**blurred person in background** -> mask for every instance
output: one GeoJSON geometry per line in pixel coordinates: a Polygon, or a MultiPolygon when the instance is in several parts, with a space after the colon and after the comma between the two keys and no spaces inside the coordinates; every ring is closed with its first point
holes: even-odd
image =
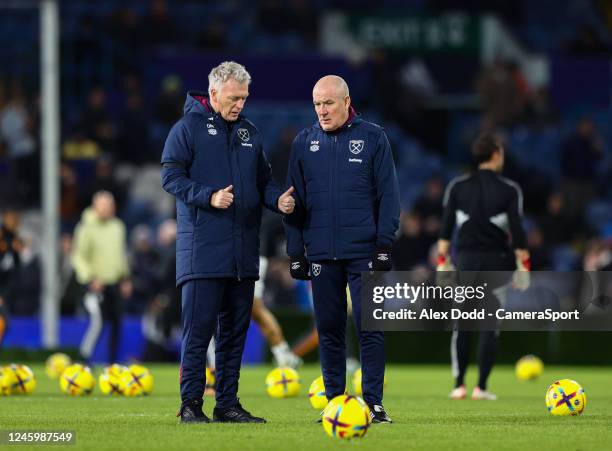
{"type": "Polygon", "coordinates": [[[142,359],[146,361],[176,361],[175,336],[180,333],[181,317],[180,292],[175,285],[176,276],[176,241],[177,225],[175,219],[167,219],[158,226],[156,251],[157,255],[156,278],[160,288],[153,300],[147,305],[142,318],[142,329],[145,340],[145,348],[142,359]]]}
{"type": "Polygon", "coordinates": [[[476,89],[482,100],[483,111],[483,115],[489,119],[493,126],[506,125],[510,125],[516,122],[522,115],[524,111],[526,103],[527,87],[523,76],[515,63],[508,63],[502,60],[498,59],[491,65],[483,68],[478,78],[476,89]]]}
{"type": "Polygon", "coordinates": [[[168,75],[161,81],[161,91],[157,99],[154,109],[154,117],[156,120],[169,127],[181,117],[184,101],[182,93],[183,89],[181,79],[175,75],[168,75]]]}
{"type": "Polygon", "coordinates": [[[116,211],[121,213],[126,205],[128,196],[127,187],[116,178],[115,164],[113,158],[107,154],[103,154],[96,160],[94,176],[89,181],[83,188],[84,193],[82,196],[83,202],[82,209],[86,208],[90,201],[97,192],[106,191],[113,195],[116,211]]]}
{"type": "Polygon", "coordinates": [[[295,187],[296,209],[295,214],[286,216],[287,252],[291,259],[290,272],[295,279],[311,280],[316,323],[320,344],[321,367],[328,400],[345,392],[346,376],[347,283],[350,289],[355,326],[358,333],[363,374],[363,399],[370,407],[373,423],[392,423],[382,404],[385,366],[383,331],[366,331],[361,329],[361,271],[391,271],[391,248],[399,223],[399,189],[390,145],[383,128],[359,118],[351,104],[348,86],[340,76],[329,75],[320,79],[313,88],[313,104],[319,122],[299,132],[293,143],[286,185],[295,187]]]}
{"type": "Polygon", "coordinates": [[[34,316],[38,311],[42,291],[41,282],[41,262],[36,247],[34,233],[30,230],[24,230],[22,228],[19,239],[21,244],[19,251],[19,264],[15,266],[10,278],[6,294],[7,303],[10,307],[11,314],[15,316],[34,316]]]}
{"type": "Polygon", "coordinates": [[[90,320],[89,325],[80,345],[80,354],[85,361],[89,361],[101,336],[105,320],[110,323],[109,362],[116,362],[118,357],[122,313],[123,309],[122,300],[131,297],[132,288],[129,273],[125,226],[121,220],[115,216],[115,202],[112,194],[106,191],[99,191],[93,195],[92,205],[83,212],[82,217],[75,230],[73,247],[72,260],[77,280],[84,287],[86,292],[83,301],[90,320]]]}
{"type": "Polygon", "coordinates": [[[60,211],[61,225],[66,228],[71,229],[75,226],[78,221],[80,213],[82,210],[81,204],[82,188],[78,183],[77,175],[71,165],[66,162],[62,162],[60,166],[60,211]]]}
{"type": "MultiPolygon", "coordinates": [[[[448,184],[443,199],[444,213],[438,248],[437,270],[440,276],[455,271],[450,254],[454,228],[458,226],[456,260],[459,273],[457,284],[472,286],[479,284],[487,286],[484,306],[491,311],[505,304],[505,294],[504,289],[511,280],[506,280],[506,272],[514,271],[512,282],[518,288],[524,290],[528,288],[531,265],[526,236],[521,223],[523,215],[523,194],[518,184],[499,175],[503,171],[505,148],[502,141],[496,134],[482,133],[473,144],[472,155],[477,166],[476,173],[457,177],[448,184]]],[[[487,390],[488,378],[495,362],[498,336],[497,326],[484,321],[477,324],[480,331],[479,379],[470,396],[475,400],[496,400],[497,396],[487,390]]],[[[449,395],[450,399],[464,399],[467,395],[464,378],[468,367],[472,331],[463,329],[458,322],[454,328],[451,340],[451,360],[455,386],[449,395]]]]}
{"type": "Polygon", "coordinates": [[[128,259],[130,271],[130,278],[133,286],[132,295],[129,301],[126,305],[126,312],[132,314],[139,314],[143,312],[148,304],[153,300],[160,290],[159,271],[159,255],[154,246],[154,242],[151,230],[147,225],[139,224],[131,231],[130,247],[128,259]]]}
{"type": "Polygon", "coordinates": [[[20,216],[15,210],[6,210],[2,215],[2,221],[0,225],[0,297],[3,303],[7,303],[9,310],[12,308],[8,303],[7,294],[11,285],[13,277],[21,262],[21,253],[23,249],[23,243],[19,235],[20,216]]]}
{"type": "Polygon", "coordinates": [[[22,242],[18,235],[18,231],[20,220],[18,213],[13,210],[6,210],[2,215],[2,221],[0,225],[0,351],[2,347],[2,343],[8,327],[8,318],[10,307],[8,303],[8,296],[13,277],[20,263],[20,254],[23,248],[22,242]]]}
{"type": "Polygon", "coordinates": [[[177,262],[176,285],[182,289],[182,309],[183,337],[180,368],[181,406],[178,415],[183,423],[205,423],[211,421],[202,411],[205,382],[206,349],[216,331],[216,359],[217,380],[216,405],[213,411],[213,419],[218,422],[245,423],[266,423],[265,419],[254,416],[242,407],[237,397],[242,355],[251,316],[255,280],[259,279],[260,231],[262,205],[275,213],[291,214],[295,204],[291,188],[284,193],[273,179],[270,167],[263,151],[262,138],[256,127],[241,114],[249,93],[250,75],[241,64],[225,61],[209,73],[209,96],[192,90],[187,94],[183,118],[176,123],[168,135],[161,159],[162,189],[176,197],[178,230],[177,235],[177,262]]]}
{"type": "Polygon", "coordinates": [[[566,202],[566,209],[570,219],[581,219],[583,215],[585,206],[595,197],[597,185],[597,169],[604,156],[604,148],[602,139],[597,133],[593,121],[589,118],[583,118],[576,125],[576,129],[565,141],[562,145],[561,154],[561,168],[563,179],[563,191],[566,202]]]}
{"type": "Polygon", "coordinates": [[[36,140],[34,132],[36,126],[33,116],[29,110],[28,102],[21,85],[18,81],[12,81],[10,88],[10,96],[7,96],[7,102],[2,106],[0,100],[0,141],[4,142],[11,166],[12,187],[14,191],[13,202],[17,201],[24,206],[33,205],[39,197],[39,189],[40,183],[39,170],[40,166],[36,140]]]}
{"type": "Polygon", "coordinates": [[[392,252],[394,268],[399,271],[410,271],[416,264],[426,263],[429,252],[431,246],[435,241],[425,234],[423,228],[423,222],[420,215],[414,212],[407,213],[403,212],[400,216],[400,234],[393,245],[392,252]]]}
{"type": "Polygon", "coordinates": [[[95,86],[89,91],[87,107],[80,117],[79,128],[83,129],[87,137],[95,141],[104,151],[113,153],[115,150],[115,143],[117,131],[116,125],[107,107],[107,94],[105,89],[100,86],[95,86]]]}

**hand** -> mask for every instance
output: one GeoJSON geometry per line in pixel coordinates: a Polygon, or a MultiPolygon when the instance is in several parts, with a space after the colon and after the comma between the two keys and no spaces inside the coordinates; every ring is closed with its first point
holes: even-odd
{"type": "Polygon", "coordinates": [[[133,285],[131,281],[131,280],[126,279],[121,282],[119,288],[121,297],[125,299],[129,299],[132,295],[133,291],[133,285]]]}
{"type": "Polygon", "coordinates": [[[378,248],[372,258],[371,265],[371,271],[379,271],[386,272],[392,270],[392,265],[391,254],[390,249],[386,248],[378,248]]]}
{"type": "Polygon", "coordinates": [[[295,201],[291,194],[294,192],[294,188],[292,185],[289,189],[278,198],[277,206],[280,211],[285,214],[290,214],[293,212],[295,205],[295,201]]]}
{"type": "Polygon", "coordinates": [[[451,260],[449,256],[442,253],[438,255],[436,263],[436,278],[435,276],[436,285],[441,287],[454,286],[456,285],[457,281],[456,269],[451,260]]]}
{"type": "Polygon", "coordinates": [[[439,254],[436,261],[436,271],[447,271],[452,272],[456,271],[456,269],[451,260],[449,256],[445,254],[439,254]]]}
{"type": "Polygon", "coordinates": [[[233,185],[229,185],[229,186],[213,193],[211,197],[210,204],[215,208],[222,209],[226,209],[230,207],[233,202],[234,196],[232,192],[233,188],[233,185]]]}
{"type": "Polygon", "coordinates": [[[305,256],[301,256],[297,257],[291,257],[290,268],[290,273],[293,278],[299,280],[309,280],[311,279],[309,270],[310,266],[308,261],[305,256]]]}
{"type": "Polygon", "coordinates": [[[512,279],[512,286],[520,291],[524,291],[528,289],[530,285],[530,277],[531,263],[529,257],[524,258],[517,258],[516,263],[517,269],[514,271],[512,279]]]}
{"type": "Polygon", "coordinates": [[[89,287],[90,291],[94,292],[95,293],[102,293],[104,289],[104,284],[98,279],[94,279],[90,282],[89,287]]]}

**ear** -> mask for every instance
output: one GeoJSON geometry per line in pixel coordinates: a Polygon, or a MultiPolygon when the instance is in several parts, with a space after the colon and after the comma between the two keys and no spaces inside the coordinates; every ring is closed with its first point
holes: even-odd
{"type": "Polygon", "coordinates": [[[217,103],[217,90],[213,88],[210,93],[210,98],[211,102],[213,102],[217,103]]]}
{"type": "Polygon", "coordinates": [[[350,96],[346,96],[344,99],[345,107],[348,110],[350,108],[351,104],[351,100],[350,96]]]}

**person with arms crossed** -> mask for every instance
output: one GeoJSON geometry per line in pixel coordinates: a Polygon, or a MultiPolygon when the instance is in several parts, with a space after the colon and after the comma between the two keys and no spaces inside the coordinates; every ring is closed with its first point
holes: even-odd
{"type": "MultiPolygon", "coordinates": [[[[493,271],[502,278],[514,271],[512,283],[517,288],[523,290],[528,289],[530,264],[529,253],[526,247],[526,237],[521,222],[523,211],[523,194],[518,184],[500,175],[503,169],[505,148],[500,138],[494,134],[486,133],[479,136],[473,146],[472,155],[478,168],[475,173],[457,177],[450,182],[443,197],[443,220],[438,247],[437,272],[455,271],[450,256],[451,241],[454,229],[457,224],[456,256],[457,270],[470,272],[493,271]]],[[[453,399],[463,399],[467,396],[464,380],[469,358],[469,352],[472,332],[455,327],[452,335],[451,346],[452,368],[456,386],[449,395],[453,399]]],[[[472,393],[472,399],[495,400],[497,396],[487,390],[487,381],[494,364],[497,345],[497,330],[481,330],[479,348],[479,381],[472,393]]],[[[495,280],[494,284],[488,283],[488,295],[494,305],[503,305],[508,280],[495,280]]],[[[485,274],[486,279],[494,280],[485,274]]]]}
{"type": "Polygon", "coordinates": [[[178,415],[183,423],[211,421],[202,411],[205,382],[206,351],[212,336],[216,331],[216,405],[213,412],[213,421],[239,423],[264,423],[264,419],[252,415],[242,407],[237,396],[241,361],[248,327],[250,322],[255,280],[259,278],[259,234],[262,204],[272,211],[288,214],[292,212],[295,204],[291,188],[284,193],[272,179],[270,167],[263,152],[262,137],[257,128],[241,114],[249,93],[250,75],[242,65],[234,62],[224,62],[210,71],[208,95],[193,91],[188,93],[184,108],[184,115],[172,128],[166,141],[161,161],[162,189],[175,196],[177,205],[176,282],[182,291],[182,316],[183,334],[181,352],[180,383],[182,403],[178,415]]]}
{"type": "Polygon", "coordinates": [[[363,398],[370,407],[373,423],[392,422],[382,405],[385,363],[384,350],[384,334],[380,331],[365,331],[361,329],[361,271],[387,271],[391,269],[390,251],[399,223],[399,189],[390,145],[383,128],[359,118],[352,107],[347,84],[342,78],[330,74],[318,80],[313,90],[313,103],[319,122],[299,132],[292,145],[287,183],[295,189],[296,206],[293,214],[285,218],[287,238],[287,252],[290,257],[290,273],[296,279],[311,279],[315,317],[320,343],[321,364],[327,399],[331,399],[345,392],[346,356],[345,334],[347,317],[346,287],[348,282],[353,303],[353,315],[359,339],[363,378],[363,398]]]}

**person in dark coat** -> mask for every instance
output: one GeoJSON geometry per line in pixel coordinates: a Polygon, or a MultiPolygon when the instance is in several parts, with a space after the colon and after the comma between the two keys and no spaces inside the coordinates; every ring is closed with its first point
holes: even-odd
{"type": "Polygon", "coordinates": [[[256,126],[241,114],[249,92],[250,75],[243,66],[234,62],[223,62],[209,73],[209,98],[198,92],[188,92],[183,117],[172,128],[166,141],[161,161],[163,189],[175,197],[177,206],[176,282],[182,291],[182,316],[183,332],[180,381],[182,405],[179,414],[182,422],[209,422],[208,418],[202,411],[202,399],[205,387],[205,364],[206,350],[213,334],[216,330],[216,405],[212,419],[220,422],[261,423],[266,421],[250,414],[240,405],[237,395],[241,360],[247,331],[250,321],[255,281],[259,276],[259,232],[263,205],[274,212],[287,214],[292,213],[295,204],[291,188],[284,193],[272,179],[271,170],[263,151],[262,137],[256,126]]]}
{"type": "Polygon", "coordinates": [[[345,392],[346,356],[345,334],[347,313],[347,282],[350,290],[354,320],[359,337],[363,379],[363,399],[370,407],[373,423],[391,423],[390,419],[382,405],[384,373],[385,367],[383,332],[361,330],[361,271],[389,271],[391,267],[391,249],[399,223],[400,206],[398,184],[390,144],[382,127],[361,119],[352,107],[347,84],[342,78],[332,75],[319,79],[313,90],[313,101],[319,122],[299,132],[292,145],[287,184],[295,188],[296,208],[295,213],[286,217],[287,252],[291,259],[291,275],[298,279],[311,279],[316,324],[320,340],[321,364],[327,399],[331,399],[345,392]]]}

